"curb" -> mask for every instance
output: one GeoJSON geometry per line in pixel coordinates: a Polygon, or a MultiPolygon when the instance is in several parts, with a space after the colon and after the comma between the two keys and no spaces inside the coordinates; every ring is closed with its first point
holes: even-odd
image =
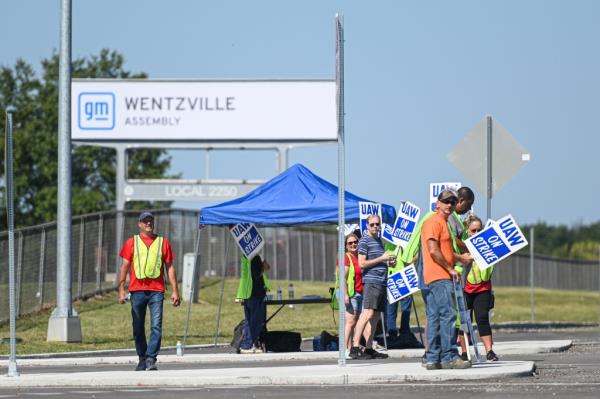
{"type": "Polygon", "coordinates": [[[475,364],[472,368],[463,370],[440,370],[428,371],[423,369],[419,363],[396,364],[392,363],[381,364],[363,363],[344,366],[329,365],[282,367],[233,368],[223,369],[175,370],[148,372],[122,371],[58,374],[26,374],[16,377],[0,377],[0,388],[71,387],[179,387],[218,386],[305,385],[349,385],[388,384],[412,382],[434,382],[460,380],[474,380],[531,376],[535,369],[535,363],[528,361],[500,362],[475,364]]]}

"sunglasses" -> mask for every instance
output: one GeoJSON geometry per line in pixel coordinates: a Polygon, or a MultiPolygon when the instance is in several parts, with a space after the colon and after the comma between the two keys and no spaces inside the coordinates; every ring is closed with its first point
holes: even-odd
{"type": "Polygon", "coordinates": [[[144,221],[140,221],[140,223],[147,225],[149,225],[154,224],[154,220],[142,220],[144,221]]]}
{"type": "Polygon", "coordinates": [[[358,241],[350,241],[345,244],[347,245],[357,245],[358,241]]]}
{"type": "Polygon", "coordinates": [[[453,205],[453,206],[457,204],[457,200],[455,199],[444,199],[439,201],[445,204],[453,205]]]}
{"type": "Polygon", "coordinates": [[[380,225],[380,223],[371,223],[370,222],[369,227],[379,227],[380,225]]]}
{"type": "Polygon", "coordinates": [[[482,228],[477,228],[479,229],[470,229],[468,230],[472,233],[474,233],[482,231],[482,228]]]}

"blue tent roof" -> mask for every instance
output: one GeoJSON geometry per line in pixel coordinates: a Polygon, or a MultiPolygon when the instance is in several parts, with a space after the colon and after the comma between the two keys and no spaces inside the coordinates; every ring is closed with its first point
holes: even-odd
{"type": "MultiPolygon", "coordinates": [[[[325,223],[338,224],[338,187],[314,174],[307,168],[300,164],[296,164],[285,171],[242,197],[220,204],[200,209],[200,225],[219,225],[234,224],[245,222],[266,226],[284,226],[325,223]]],[[[345,206],[346,222],[354,222],[359,220],[359,201],[370,201],[345,191],[345,206]]],[[[396,217],[395,210],[392,206],[383,204],[382,209],[383,221],[387,223],[393,223],[396,217]]]]}

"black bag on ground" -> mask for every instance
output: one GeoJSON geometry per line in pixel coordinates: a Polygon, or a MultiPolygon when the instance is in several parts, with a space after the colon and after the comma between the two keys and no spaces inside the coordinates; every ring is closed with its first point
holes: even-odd
{"type": "Polygon", "coordinates": [[[262,338],[266,351],[275,352],[296,352],[300,351],[301,341],[301,337],[300,333],[287,331],[268,331],[263,334],[262,338]]]}
{"type": "Polygon", "coordinates": [[[235,349],[238,354],[240,350],[241,343],[244,337],[244,333],[247,322],[246,319],[242,319],[236,326],[233,331],[233,338],[230,345],[235,349]]]}
{"type": "Polygon", "coordinates": [[[320,348],[319,347],[320,351],[334,351],[338,350],[339,346],[339,340],[337,335],[332,335],[326,331],[322,331],[320,336],[320,340],[319,344],[320,348]]]}

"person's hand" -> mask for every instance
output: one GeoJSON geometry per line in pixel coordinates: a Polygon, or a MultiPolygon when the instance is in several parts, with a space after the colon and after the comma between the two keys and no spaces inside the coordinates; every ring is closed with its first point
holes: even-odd
{"type": "Polygon", "coordinates": [[[474,258],[473,257],[470,253],[467,252],[460,255],[459,256],[459,260],[462,264],[467,265],[472,262],[474,258]]]}
{"type": "Polygon", "coordinates": [[[460,281],[460,273],[459,273],[455,270],[453,269],[449,272],[452,278],[455,283],[459,283],[460,281]]]}
{"type": "Polygon", "coordinates": [[[118,300],[119,304],[125,304],[127,296],[124,288],[119,288],[118,300]]]}
{"type": "Polygon", "coordinates": [[[270,265],[265,259],[263,262],[263,271],[269,271],[270,269],[270,265]]]}
{"type": "Polygon", "coordinates": [[[348,295],[345,295],[345,297],[344,301],[346,305],[349,305],[350,303],[350,299],[348,295]]]}
{"type": "Polygon", "coordinates": [[[181,302],[179,294],[177,291],[173,291],[173,292],[171,295],[171,299],[172,305],[176,307],[180,305],[181,302]]]}

